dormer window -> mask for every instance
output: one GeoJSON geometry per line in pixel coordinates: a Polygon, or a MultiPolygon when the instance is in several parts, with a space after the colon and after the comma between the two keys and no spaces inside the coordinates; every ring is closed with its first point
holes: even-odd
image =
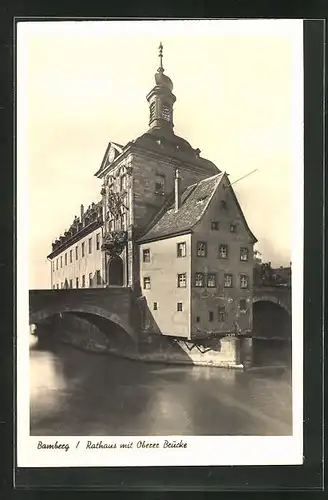
{"type": "Polygon", "coordinates": [[[237,225],[235,224],[230,224],[230,232],[232,233],[236,233],[237,231],[237,225]]]}
{"type": "Polygon", "coordinates": [[[171,121],[171,111],[170,107],[166,104],[164,104],[162,105],[161,114],[161,118],[167,121],[171,121]]]}
{"type": "Polygon", "coordinates": [[[164,195],[165,191],[165,179],[164,175],[158,174],[157,176],[156,174],[155,185],[155,194],[157,194],[164,195]]]}

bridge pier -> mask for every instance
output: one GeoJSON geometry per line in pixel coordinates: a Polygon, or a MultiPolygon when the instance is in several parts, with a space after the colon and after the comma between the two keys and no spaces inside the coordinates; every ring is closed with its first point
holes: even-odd
{"type": "Polygon", "coordinates": [[[253,365],[253,341],[252,337],[243,337],[241,338],[240,339],[240,361],[243,365],[245,369],[251,368],[253,365]]]}

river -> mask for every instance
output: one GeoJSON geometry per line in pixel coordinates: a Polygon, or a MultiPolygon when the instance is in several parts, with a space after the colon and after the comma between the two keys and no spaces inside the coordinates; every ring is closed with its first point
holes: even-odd
{"type": "Polygon", "coordinates": [[[217,368],[154,364],[128,360],[106,354],[94,354],[54,341],[40,345],[35,337],[30,336],[30,401],[31,435],[75,435],[92,436],[139,435],[290,435],[292,431],[291,372],[280,368],[270,369],[254,369],[246,372],[217,368]]]}

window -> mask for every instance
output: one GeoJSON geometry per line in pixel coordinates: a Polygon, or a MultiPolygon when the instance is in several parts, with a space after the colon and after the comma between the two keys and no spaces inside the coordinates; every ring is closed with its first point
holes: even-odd
{"type": "Polygon", "coordinates": [[[74,251],[70,250],[70,263],[72,263],[73,257],[73,252],[74,251]]]}
{"type": "Polygon", "coordinates": [[[101,285],[101,277],[100,270],[97,270],[96,273],[96,281],[97,285],[101,285]]]}
{"type": "Polygon", "coordinates": [[[82,286],[84,289],[85,285],[85,275],[82,275],[82,286]]]}
{"type": "Polygon", "coordinates": [[[230,224],[230,231],[231,233],[235,233],[237,229],[237,228],[236,224],[230,224]]]}
{"type": "Polygon", "coordinates": [[[152,102],[150,106],[150,123],[155,117],[156,103],[154,102],[152,102]]]}
{"type": "Polygon", "coordinates": [[[56,288],[59,289],[59,283],[57,283],[56,288]]]}
{"type": "Polygon", "coordinates": [[[151,287],[151,281],[150,277],[144,277],[143,283],[144,287],[144,289],[150,289],[151,287]]]}
{"type": "Polygon", "coordinates": [[[58,270],[58,257],[56,260],[56,270],[58,270]]]}
{"type": "Polygon", "coordinates": [[[248,281],[248,276],[246,275],[240,275],[240,288],[247,289],[249,284],[248,281]]]}
{"type": "Polygon", "coordinates": [[[97,233],[96,236],[96,250],[99,250],[100,248],[100,233],[97,233]]]}
{"type": "Polygon", "coordinates": [[[82,242],[82,259],[85,255],[85,242],[82,242]]]}
{"type": "Polygon", "coordinates": [[[208,256],[207,255],[207,243],[205,242],[197,242],[197,256],[204,257],[208,256]]]}
{"type": "Polygon", "coordinates": [[[195,276],[195,287],[204,287],[204,282],[205,284],[204,277],[204,273],[196,273],[195,276]]]}
{"type": "Polygon", "coordinates": [[[228,249],[227,245],[223,244],[219,246],[219,258],[226,259],[228,255],[228,249]]]}
{"type": "Polygon", "coordinates": [[[76,287],[78,290],[79,286],[79,279],[77,276],[76,281],[76,287]]]}
{"type": "Polygon", "coordinates": [[[233,287],[232,286],[233,280],[232,274],[225,274],[224,277],[224,287],[229,288],[233,287]]]}
{"type": "Polygon", "coordinates": [[[62,281],[61,285],[61,289],[64,289],[64,283],[62,281]]]}
{"type": "Polygon", "coordinates": [[[69,288],[73,288],[73,281],[71,278],[69,281],[69,288]]]}
{"type": "Polygon", "coordinates": [[[182,242],[177,244],[177,257],[185,257],[186,255],[186,242],[182,242]]]}
{"type": "Polygon", "coordinates": [[[219,306],[218,311],[218,318],[219,322],[224,322],[226,319],[226,313],[225,306],[219,306]]]}
{"type": "Polygon", "coordinates": [[[182,302],[178,302],[177,305],[177,311],[179,312],[183,311],[183,307],[182,302]]]}
{"type": "Polygon", "coordinates": [[[246,312],[247,308],[247,304],[246,299],[240,299],[239,305],[240,309],[240,312],[246,312]]]}
{"type": "Polygon", "coordinates": [[[127,184],[127,177],[125,174],[120,177],[120,190],[122,191],[126,190],[127,184]]]}
{"type": "Polygon", "coordinates": [[[158,310],[158,306],[157,302],[154,302],[153,305],[153,310],[158,310]]]}
{"type": "Polygon", "coordinates": [[[92,287],[92,273],[89,273],[89,287],[92,287]]]}
{"type": "Polygon", "coordinates": [[[199,323],[200,322],[200,318],[198,315],[196,318],[196,322],[199,323]]]}
{"type": "Polygon", "coordinates": [[[75,257],[77,261],[78,259],[78,246],[76,246],[75,249],[75,257]]]}
{"type": "Polygon", "coordinates": [[[209,311],[209,320],[211,323],[214,319],[214,315],[213,311],[209,311]]]}
{"type": "Polygon", "coordinates": [[[62,263],[63,265],[62,260],[62,255],[60,258],[60,266],[62,269],[62,263]]]}
{"type": "Polygon", "coordinates": [[[157,174],[155,180],[155,194],[159,194],[164,195],[165,189],[165,179],[164,175],[161,174],[157,174]]]}
{"type": "Polygon", "coordinates": [[[186,286],[186,273],[181,273],[183,274],[178,274],[177,286],[180,288],[185,288],[186,286]]]}
{"type": "Polygon", "coordinates": [[[240,252],[240,260],[243,261],[248,261],[249,255],[249,251],[247,247],[241,247],[240,252]]]}
{"type": "Polygon", "coordinates": [[[168,104],[163,104],[162,107],[161,111],[161,115],[162,119],[167,120],[165,121],[170,121],[171,119],[171,113],[170,106],[166,105],[168,104]]]}
{"type": "Polygon", "coordinates": [[[92,238],[89,238],[88,241],[88,251],[90,255],[92,252],[92,238]]]}
{"type": "Polygon", "coordinates": [[[143,262],[148,262],[146,263],[150,262],[150,249],[144,249],[143,252],[143,262]]]}
{"type": "Polygon", "coordinates": [[[217,286],[216,284],[217,278],[216,273],[209,273],[207,276],[207,287],[212,288],[216,287],[217,286]]]}
{"type": "Polygon", "coordinates": [[[218,231],[219,229],[219,222],[217,221],[211,221],[211,229],[214,230],[218,231]]]}
{"type": "Polygon", "coordinates": [[[55,289],[55,285],[53,285],[53,289],[55,289]]]}
{"type": "Polygon", "coordinates": [[[66,252],[64,258],[65,256],[65,266],[67,266],[67,254],[66,252]]]}

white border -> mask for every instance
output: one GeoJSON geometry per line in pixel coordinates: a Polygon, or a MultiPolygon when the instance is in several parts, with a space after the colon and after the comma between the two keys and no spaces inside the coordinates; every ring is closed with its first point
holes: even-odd
{"type": "MultiPolygon", "coordinates": [[[[220,35],[289,35],[293,41],[293,133],[292,254],[293,271],[292,276],[292,307],[294,312],[292,332],[293,342],[293,436],[283,437],[182,436],[182,440],[188,443],[188,449],[132,450],[82,450],[89,437],[29,437],[29,393],[28,284],[28,217],[27,206],[28,164],[26,127],[28,111],[24,85],[27,74],[26,67],[27,55],[23,38],[30,33],[56,34],[56,22],[25,22],[17,25],[17,219],[17,310],[17,459],[19,467],[110,466],[144,466],[229,465],[259,465],[302,464],[303,384],[303,317],[300,313],[303,309],[303,184],[303,25],[301,20],[280,20],[212,21],[139,21],[111,22],[87,21],[95,25],[94,36],[109,34],[132,36],[151,34],[199,36],[217,34],[219,25],[220,35]],[[44,443],[60,442],[70,444],[70,452],[37,450],[37,443],[41,438],[44,443]],[[78,449],[75,444],[80,441],[78,449]]],[[[62,24],[66,33],[71,35],[73,29],[82,34],[84,22],[67,21],[62,24]]],[[[113,443],[130,442],[130,437],[98,437],[90,438],[95,442],[113,443]]],[[[142,440],[163,443],[165,437],[133,437],[134,441],[142,440]]],[[[181,438],[170,436],[169,440],[181,438]]]]}

